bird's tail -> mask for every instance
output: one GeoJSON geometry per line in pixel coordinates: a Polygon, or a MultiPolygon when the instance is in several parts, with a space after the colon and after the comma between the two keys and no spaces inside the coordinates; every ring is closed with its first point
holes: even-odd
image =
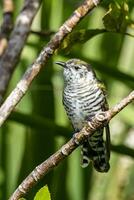
{"type": "Polygon", "coordinates": [[[92,161],[93,164],[95,169],[100,172],[106,172],[108,171],[110,167],[109,163],[109,159],[107,149],[107,145],[104,143],[103,138],[103,129],[100,129],[91,136],[88,141],[84,142],[82,146],[82,167],[86,167],[88,166],[90,161],[92,161]]]}

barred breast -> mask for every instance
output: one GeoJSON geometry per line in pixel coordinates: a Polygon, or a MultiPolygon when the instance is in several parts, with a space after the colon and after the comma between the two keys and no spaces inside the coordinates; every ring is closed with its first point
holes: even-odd
{"type": "Polygon", "coordinates": [[[97,112],[102,110],[102,107],[105,101],[105,99],[104,95],[102,91],[97,85],[97,83],[93,83],[95,82],[89,84],[89,82],[85,82],[82,84],[72,85],[65,87],[63,95],[63,103],[68,116],[71,121],[75,131],[77,131],[81,130],[86,120],[90,120],[97,112]]]}

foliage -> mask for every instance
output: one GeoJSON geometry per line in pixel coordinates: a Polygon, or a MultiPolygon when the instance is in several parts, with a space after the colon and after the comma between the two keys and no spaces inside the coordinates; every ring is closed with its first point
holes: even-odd
{"type": "Polygon", "coordinates": [[[106,30],[104,29],[95,29],[91,30],[90,28],[89,30],[83,29],[79,29],[81,30],[73,31],[66,37],[62,43],[59,48],[59,51],[64,50],[66,52],[68,52],[72,47],[74,45],[77,43],[84,43],[93,37],[106,32],[106,30]]]}
{"type": "Polygon", "coordinates": [[[109,5],[109,9],[103,18],[103,22],[105,27],[108,31],[125,32],[126,28],[129,24],[131,26],[133,25],[133,21],[130,19],[129,14],[129,9],[128,4],[124,1],[120,4],[117,2],[112,3],[109,5]]]}
{"type": "MultiPolygon", "coordinates": [[[[51,198],[49,190],[47,185],[45,186],[44,186],[41,188],[39,190],[36,194],[33,200],[51,200],[51,198]]],[[[25,198],[21,198],[18,200],[27,200],[25,198]]]]}
{"type": "Polygon", "coordinates": [[[51,200],[50,193],[47,186],[45,186],[41,188],[36,194],[34,198],[34,200],[51,200]]]}

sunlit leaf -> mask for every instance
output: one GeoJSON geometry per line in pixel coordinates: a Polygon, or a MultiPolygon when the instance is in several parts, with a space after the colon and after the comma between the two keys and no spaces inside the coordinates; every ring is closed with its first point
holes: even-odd
{"type": "Polygon", "coordinates": [[[27,200],[25,198],[21,198],[18,200],[27,200]]]}
{"type": "Polygon", "coordinates": [[[119,4],[118,2],[114,2],[109,5],[109,9],[103,18],[103,23],[105,27],[108,31],[111,31],[124,32],[127,26],[131,26],[132,27],[134,26],[134,22],[130,19],[129,14],[129,7],[128,5],[125,1],[119,4]]]}
{"type": "Polygon", "coordinates": [[[51,200],[50,194],[49,190],[47,186],[42,187],[38,192],[37,191],[35,198],[34,196],[34,200],[51,200]]]}
{"type": "Polygon", "coordinates": [[[99,34],[106,32],[106,30],[104,29],[92,29],[88,30],[84,29],[81,29],[77,31],[74,31],[67,36],[62,43],[59,49],[61,50],[68,51],[72,48],[73,45],[79,43],[83,43],[87,41],[93,37],[99,34]]]}

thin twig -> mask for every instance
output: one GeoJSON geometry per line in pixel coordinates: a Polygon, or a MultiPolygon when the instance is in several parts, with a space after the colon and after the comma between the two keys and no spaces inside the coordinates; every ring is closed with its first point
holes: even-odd
{"type": "Polygon", "coordinates": [[[130,103],[134,100],[134,91],[132,91],[127,97],[122,100],[112,108],[105,112],[101,112],[97,114],[96,115],[92,120],[93,121],[87,122],[87,123],[84,127],[79,133],[75,134],[75,137],[71,139],[54,154],[45,161],[35,168],[29,175],[19,186],[10,198],[10,200],[17,200],[21,197],[25,195],[33,186],[51,170],[55,167],[63,160],[69,155],[85,140],[91,135],[99,128],[105,125],[103,124],[107,122],[108,122],[117,114],[130,103]]]}
{"type": "MultiPolygon", "coordinates": [[[[89,30],[88,29],[85,30],[85,34],[87,36],[87,33],[86,32],[88,32],[89,31],[89,39],[91,39],[92,37],[98,36],[99,34],[104,34],[104,33],[111,33],[111,34],[121,34],[121,35],[125,35],[130,37],[134,37],[134,35],[130,33],[127,32],[121,32],[121,31],[111,31],[103,28],[103,29],[89,29],[89,30]],[[91,33],[94,32],[94,34],[91,36],[91,33]],[[96,32],[96,33],[95,32],[96,32]]],[[[31,34],[34,34],[41,37],[50,36],[53,35],[55,33],[54,31],[36,31],[36,30],[32,30],[30,31],[31,34]]],[[[82,43],[83,41],[86,41],[84,40],[84,34],[82,32],[80,33],[80,31],[83,31],[84,32],[84,29],[81,29],[82,30],[76,31],[74,32],[74,35],[72,34],[72,40],[74,36],[76,33],[79,33],[80,38],[78,38],[78,42],[82,43]],[[81,33],[83,34],[82,36],[83,36],[83,40],[81,39],[81,33]]],[[[87,37],[87,40],[88,40],[88,37],[87,37]]]]}
{"type": "Polygon", "coordinates": [[[13,27],[13,12],[14,8],[13,1],[11,0],[3,0],[3,22],[0,28],[0,57],[3,54],[7,46],[9,36],[11,31],[13,27]]]}
{"type": "Polygon", "coordinates": [[[40,6],[42,0],[25,0],[24,3],[23,7],[20,13],[17,18],[16,23],[10,37],[8,45],[5,51],[0,60],[0,105],[2,102],[3,96],[5,93],[7,89],[7,86],[18,61],[19,61],[20,55],[21,52],[25,44],[25,42],[28,36],[29,32],[33,19],[37,12],[40,6]]]}
{"type": "Polygon", "coordinates": [[[39,31],[31,30],[30,33],[44,38],[44,37],[48,37],[49,35],[49,37],[54,34],[56,33],[53,31],[39,31]]]}
{"type": "MultiPolygon", "coordinates": [[[[28,89],[32,81],[37,75],[42,67],[45,65],[48,60],[53,54],[55,50],[59,47],[59,45],[66,35],[71,32],[74,27],[79,23],[82,18],[100,2],[100,0],[85,0],[82,5],[77,8],[69,19],[61,26],[59,30],[53,37],[47,45],[41,52],[39,56],[35,61],[32,66],[29,67],[22,78],[19,82],[16,87],[11,93],[4,103],[3,104],[0,109],[0,125],[4,124],[3,123],[14,108],[24,95],[28,89]]],[[[7,62],[9,63],[11,62],[8,58],[7,62]]],[[[5,74],[6,76],[8,75],[6,74],[5,74]]]]}

